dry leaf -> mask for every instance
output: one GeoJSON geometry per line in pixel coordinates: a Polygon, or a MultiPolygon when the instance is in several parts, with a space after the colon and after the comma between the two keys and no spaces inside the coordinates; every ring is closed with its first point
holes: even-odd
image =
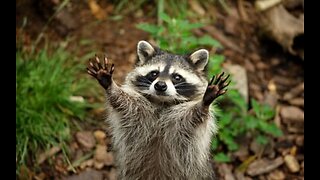
{"type": "Polygon", "coordinates": [[[98,130],[94,132],[94,135],[96,139],[100,145],[105,145],[106,144],[105,141],[106,136],[105,132],[101,131],[102,130],[98,130]]]}
{"type": "Polygon", "coordinates": [[[300,166],[297,160],[294,156],[290,155],[286,155],[284,158],[285,163],[288,168],[290,171],[290,172],[294,173],[299,171],[300,170],[300,166]]]}
{"type": "Polygon", "coordinates": [[[80,144],[84,147],[90,149],[91,149],[95,146],[96,142],[94,137],[92,133],[93,132],[87,131],[83,131],[81,132],[77,132],[76,134],[76,138],[79,143],[80,144]]]}
{"type": "Polygon", "coordinates": [[[259,159],[250,164],[247,170],[247,173],[251,176],[256,176],[265,173],[267,173],[275,169],[281,165],[284,163],[282,162],[284,162],[282,157],[279,157],[274,160],[268,160],[264,158],[263,159],[259,159]]]}
{"type": "Polygon", "coordinates": [[[89,0],[89,5],[91,12],[97,19],[101,20],[106,18],[106,13],[98,4],[95,0],[89,0]]]}
{"type": "Polygon", "coordinates": [[[59,146],[55,146],[53,147],[47,151],[39,155],[37,162],[39,164],[41,164],[48,158],[59,152],[61,149],[59,146]]]}

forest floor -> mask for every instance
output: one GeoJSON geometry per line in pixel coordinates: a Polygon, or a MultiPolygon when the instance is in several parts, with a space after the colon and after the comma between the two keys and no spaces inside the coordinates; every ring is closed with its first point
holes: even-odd
{"type": "MultiPolygon", "coordinates": [[[[239,150],[231,153],[233,158],[231,163],[217,163],[215,169],[219,178],[224,179],[304,179],[304,64],[303,60],[284,51],[280,45],[266,38],[262,38],[257,34],[259,17],[253,11],[253,5],[247,2],[245,17],[236,3],[229,6],[229,15],[221,8],[214,8],[205,15],[215,17],[215,24],[206,25],[195,32],[196,36],[207,34],[220,41],[225,48],[216,52],[225,56],[223,67],[237,64],[246,71],[247,78],[248,98],[254,98],[260,102],[266,102],[276,109],[276,114],[274,120],[284,133],[281,137],[272,139],[267,146],[260,145],[251,139],[244,139],[239,150]],[[244,162],[255,165],[248,168],[243,172],[235,170],[244,162]]],[[[116,7],[108,1],[99,1],[99,5],[106,13],[103,20],[97,20],[89,7],[88,3],[84,1],[79,2],[71,1],[65,9],[48,24],[48,28],[42,31],[47,42],[56,42],[69,40],[68,50],[76,52],[75,56],[80,57],[85,54],[93,51],[100,55],[107,53],[108,58],[114,62],[117,68],[113,78],[121,85],[126,75],[133,67],[136,56],[136,45],[139,40],[150,40],[149,34],[134,27],[139,22],[156,22],[157,18],[146,14],[153,10],[152,4],[147,5],[140,9],[121,16],[116,16],[112,13],[116,7]]],[[[101,108],[90,110],[87,120],[81,122],[79,130],[72,132],[72,139],[70,143],[70,161],[73,167],[63,161],[64,156],[56,146],[51,149],[51,156],[44,154],[44,160],[40,163],[41,171],[35,172],[26,167],[22,170],[32,179],[65,179],[69,180],[78,179],[115,179],[115,173],[116,169],[112,153],[111,141],[108,127],[104,120],[104,98],[102,88],[96,90],[100,98],[88,97],[89,101],[101,103],[101,108]]],[[[22,36],[26,47],[39,35],[53,11],[54,1],[43,1],[43,3],[34,3],[22,0],[17,2],[16,7],[17,11],[16,16],[17,36],[22,36]],[[25,16],[29,19],[27,25],[20,31],[25,16]]]]}

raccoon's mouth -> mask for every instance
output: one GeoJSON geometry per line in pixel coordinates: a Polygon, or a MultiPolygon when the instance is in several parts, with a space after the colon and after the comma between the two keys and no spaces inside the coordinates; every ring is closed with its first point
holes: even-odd
{"type": "Polygon", "coordinates": [[[158,96],[170,96],[164,92],[156,92],[155,94],[158,96]]]}

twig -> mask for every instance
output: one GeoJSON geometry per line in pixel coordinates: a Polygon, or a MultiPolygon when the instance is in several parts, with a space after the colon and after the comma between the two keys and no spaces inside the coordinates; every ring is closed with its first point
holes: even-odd
{"type": "Polygon", "coordinates": [[[56,11],[54,13],[49,19],[44,26],[37,37],[37,38],[35,42],[35,48],[37,44],[38,44],[42,37],[44,32],[48,27],[49,24],[58,13],[68,4],[70,0],[64,0],[58,7],[56,11]]]}
{"type": "Polygon", "coordinates": [[[244,6],[243,2],[244,4],[243,0],[238,0],[238,8],[240,15],[241,19],[243,20],[241,21],[248,22],[248,16],[244,8],[244,6]]]}

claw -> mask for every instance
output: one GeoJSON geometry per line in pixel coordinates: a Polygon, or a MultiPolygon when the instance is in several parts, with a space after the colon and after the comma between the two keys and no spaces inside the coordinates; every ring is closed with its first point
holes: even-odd
{"type": "Polygon", "coordinates": [[[104,68],[106,71],[107,68],[108,60],[106,56],[104,58],[104,68]]]}
{"type": "Polygon", "coordinates": [[[226,87],[230,84],[231,81],[227,81],[229,82],[223,84],[223,86],[219,89],[222,89],[226,87]]]}
{"type": "Polygon", "coordinates": [[[90,61],[89,63],[92,68],[96,71],[98,71],[99,68],[98,67],[95,63],[93,63],[90,61]]]}
{"type": "Polygon", "coordinates": [[[95,53],[95,58],[98,63],[100,63],[100,61],[97,55],[95,53]]]}
{"type": "Polygon", "coordinates": [[[93,69],[87,67],[87,70],[94,74],[97,74],[97,71],[93,69]]]}
{"type": "Polygon", "coordinates": [[[99,69],[101,69],[101,67],[100,62],[97,62],[97,60],[93,60],[91,61],[94,66],[97,72],[99,69]]]}
{"type": "Polygon", "coordinates": [[[209,84],[209,85],[213,85],[212,84],[215,78],[214,74],[209,84]]]}
{"type": "Polygon", "coordinates": [[[225,78],[221,80],[221,83],[224,83],[230,76],[230,74],[228,74],[225,78]]]}
{"type": "Polygon", "coordinates": [[[98,66],[100,68],[98,69],[103,69],[103,68],[100,62],[100,59],[96,56],[95,58],[98,66]]]}
{"type": "Polygon", "coordinates": [[[215,80],[214,84],[218,84],[218,83],[221,79],[221,78],[224,74],[224,72],[222,72],[222,73],[218,75],[217,79],[215,80]]]}
{"type": "Polygon", "coordinates": [[[87,73],[92,76],[96,78],[96,74],[92,72],[89,70],[87,70],[87,73]]]}
{"type": "Polygon", "coordinates": [[[110,74],[113,74],[115,67],[114,69],[114,65],[113,63],[110,70],[110,74]]]}
{"type": "Polygon", "coordinates": [[[218,97],[226,93],[228,89],[226,89],[218,93],[217,97],[218,97]]]}

